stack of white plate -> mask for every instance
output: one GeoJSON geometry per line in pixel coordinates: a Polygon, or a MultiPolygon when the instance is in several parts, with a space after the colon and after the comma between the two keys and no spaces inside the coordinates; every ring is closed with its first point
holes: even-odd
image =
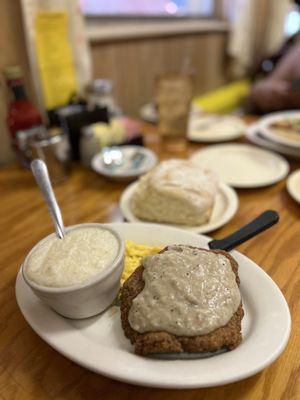
{"type": "Polygon", "coordinates": [[[246,133],[246,137],[253,143],[282,154],[290,158],[300,160],[300,134],[295,131],[283,129],[281,130],[272,128],[272,124],[280,122],[287,122],[291,120],[299,120],[299,126],[300,124],[300,111],[286,111],[284,112],[279,112],[270,114],[262,118],[256,123],[249,126],[246,133]]]}

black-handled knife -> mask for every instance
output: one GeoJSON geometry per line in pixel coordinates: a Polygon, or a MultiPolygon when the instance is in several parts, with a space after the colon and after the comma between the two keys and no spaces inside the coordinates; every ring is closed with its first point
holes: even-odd
{"type": "Polygon", "coordinates": [[[209,249],[217,249],[222,250],[229,251],[272,226],[279,221],[279,214],[275,211],[271,210],[267,210],[260,215],[249,223],[233,233],[226,237],[222,239],[217,240],[213,240],[208,243],[209,249]]]}

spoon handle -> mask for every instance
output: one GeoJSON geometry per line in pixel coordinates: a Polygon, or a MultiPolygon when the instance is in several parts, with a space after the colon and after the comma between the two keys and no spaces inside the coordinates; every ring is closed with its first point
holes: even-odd
{"type": "Polygon", "coordinates": [[[246,241],[267,229],[279,221],[279,214],[275,211],[271,210],[267,210],[261,214],[256,218],[249,223],[225,238],[218,240],[213,240],[208,243],[209,249],[217,249],[229,251],[246,241]]]}
{"type": "Polygon", "coordinates": [[[65,230],[62,217],[61,212],[56,200],[50,180],[47,167],[43,161],[39,159],[36,159],[31,162],[31,169],[38,185],[42,193],[49,210],[53,223],[54,223],[57,236],[62,239],[65,234],[65,230]]]}

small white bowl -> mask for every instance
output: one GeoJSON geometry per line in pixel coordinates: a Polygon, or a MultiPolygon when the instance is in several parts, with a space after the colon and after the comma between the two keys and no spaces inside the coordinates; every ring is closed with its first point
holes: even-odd
{"type": "Polygon", "coordinates": [[[88,223],[84,224],[76,225],[67,228],[66,231],[88,227],[92,227],[110,231],[117,239],[119,246],[117,255],[111,264],[106,267],[105,270],[94,276],[87,283],[60,288],[47,287],[37,284],[28,278],[26,274],[26,268],[29,256],[40,246],[47,240],[56,234],[48,235],[34,246],[27,256],[22,266],[22,273],[25,281],[32,290],[41,300],[47,304],[58,313],[66,317],[74,319],[80,319],[93,316],[103,311],[110,306],[117,296],[120,286],[120,280],[123,269],[124,263],[125,245],[123,240],[119,234],[113,229],[104,225],[96,223],[88,223]]]}
{"type": "Polygon", "coordinates": [[[153,151],[149,149],[142,146],[132,145],[128,145],[124,146],[115,146],[103,148],[99,153],[94,156],[91,162],[91,166],[94,171],[112,180],[119,181],[128,181],[133,180],[146,173],[150,171],[157,163],[157,157],[153,151]],[[104,160],[104,155],[107,153],[116,150],[122,154],[123,160],[122,165],[115,168],[111,168],[105,165],[104,160]],[[137,166],[132,165],[132,157],[137,153],[141,154],[144,158],[142,162],[137,166]]]}

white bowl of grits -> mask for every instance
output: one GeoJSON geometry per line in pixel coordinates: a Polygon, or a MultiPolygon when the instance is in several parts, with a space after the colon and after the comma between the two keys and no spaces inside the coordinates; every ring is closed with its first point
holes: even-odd
{"type": "Polygon", "coordinates": [[[36,295],[58,313],[68,318],[79,319],[93,316],[103,311],[110,306],[118,294],[121,275],[123,270],[125,246],[124,242],[118,233],[113,229],[97,223],[89,223],[68,227],[64,238],[60,239],[53,233],[36,244],[26,257],[22,267],[22,272],[24,279],[36,295]]]}

